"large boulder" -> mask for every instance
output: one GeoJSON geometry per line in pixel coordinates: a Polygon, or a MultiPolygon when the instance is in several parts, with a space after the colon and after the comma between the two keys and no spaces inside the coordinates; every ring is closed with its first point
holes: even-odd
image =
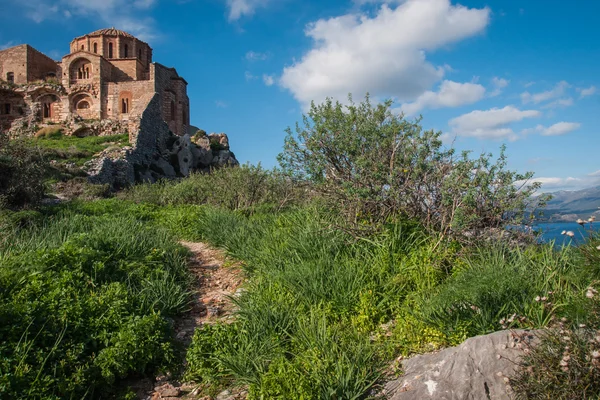
{"type": "Polygon", "coordinates": [[[425,400],[429,399],[444,400],[512,400],[508,379],[515,371],[517,362],[526,348],[537,340],[533,332],[524,330],[498,331],[488,335],[470,338],[457,347],[448,348],[436,353],[415,356],[402,362],[404,374],[399,379],[386,383],[383,393],[386,398],[394,400],[425,400]]]}

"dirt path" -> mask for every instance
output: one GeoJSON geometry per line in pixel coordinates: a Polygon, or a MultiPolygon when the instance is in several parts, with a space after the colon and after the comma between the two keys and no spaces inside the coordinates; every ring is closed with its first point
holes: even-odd
{"type": "MultiPolygon", "coordinates": [[[[240,263],[227,258],[222,250],[216,249],[204,243],[198,242],[180,242],[193,253],[189,260],[189,268],[193,275],[195,280],[190,311],[175,321],[176,338],[187,348],[191,342],[195,330],[205,324],[231,321],[234,306],[229,298],[237,294],[244,279],[240,263]]],[[[173,381],[166,376],[159,376],[153,383],[149,379],[133,388],[137,392],[140,399],[153,400],[197,399],[208,400],[212,398],[200,396],[197,385],[173,381]]],[[[225,391],[215,398],[222,400],[244,399],[246,394],[242,391],[233,392],[225,391]]]]}

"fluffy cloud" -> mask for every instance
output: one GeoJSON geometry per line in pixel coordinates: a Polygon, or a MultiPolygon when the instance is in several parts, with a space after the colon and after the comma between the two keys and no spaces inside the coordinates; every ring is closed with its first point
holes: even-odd
{"type": "Polygon", "coordinates": [[[580,94],[580,98],[582,98],[590,96],[596,93],[596,89],[597,90],[595,86],[591,86],[588,88],[582,88],[578,89],[578,90],[580,94]]]}
{"type": "Polygon", "coordinates": [[[535,132],[539,132],[542,136],[557,136],[566,134],[580,128],[581,124],[574,122],[559,122],[547,127],[542,126],[544,125],[538,125],[534,128],[526,129],[522,131],[523,134],[527,134],[535,132]]]}
{"type": "Polygon", "coordinates": [[[263,81],[266,86],[271,86],[274,84],[274,80],[273,76],[265,74],[263,74],[263,81]]]}
{"type": "Polygon", "coordinates": [[[566,81],[562,81],[557,83],[553,89],[546,91],[532,94],[528,91],[521,93],[521,99],[524,104],[531,103],[536,104],[556,98],[561,97],[570,86],[566,81]]]}
{"type": "Polygon", "coordinates": [[[444,80],[441,84],[437,92],[427,91],[418,97],[415,102],[403,104],[399,110],[408,115],[413,115],[425,108],[459,107],[458,106],[474,103],[484,97],[485,89],[482,85],[473,83],[460,83],[448,80],[444,80]]]}
{"type": "Polygon", "coordinates": [[[508,85],[510,81],[507,80],[502,78],[494,77],[492,80],[492,84],[494,88],[494,90],[490,93],[490,97],[494,97],[497,96],[502,93],[502,90],[508,85]]]}
{"type": "Polygon", "coordinates": [[[456,135],[467,137],[502,139],[507,138],[511,140],[516,140],[517,136],[513,130],[508,125],[512,123],[520,121],[526,118],[540,117],[541,112],[534,110],[520,110],[513,106],[506,106],[503,108],[494,108],[487,110],[476,110],[452,119],[448,122],[456,135]]]}
{"type": "Polygon", "coordinates": [[[373,15],[364,13],[349,14],[327,19],[322,19],[308,25],[305,32],[314,42],[314,46],[298,61],[284,69],[279,83],[291,92],[300,103],[307,105],[312,100],[319,102],[329,96],[342,100],[350,93],[361,96],[367,92],[377,97],[392,97],[400,102],[413,101],[444,77],[445,68],[433,65],[426,58],[426,53],[482,32],[489,23],[490,13],[489,8],[477,9],[451,5],[450,0],[405,0],[394,7],[384,3],[373,15]]]}
{"type": "Polygon", "coordinates": [[[236,21],[245,16],[252,16],[257,8],[266,7],[271,0],[226,0],[227,7],[229,8],[229,12],[228,17],[229,21],[236,21]]]}

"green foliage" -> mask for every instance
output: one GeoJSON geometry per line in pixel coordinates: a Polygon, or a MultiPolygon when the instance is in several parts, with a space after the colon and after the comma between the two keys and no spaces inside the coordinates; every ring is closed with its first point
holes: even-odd
{"type": "Polygon", "coordinates": [[[572,253],[566,250],[556,254],[550,246],[531,247],[526,249],[513,249],[503,246],[487,246],[479,249],[466,260],[467,266],[429,294],[419,299],[419,312],[418,317],[432,325],[452,332],[467,325],[469,336],[489,333],[509,326],[540,327],[546,326],[555,318],[574,311],[567,308],[575,306],[573,286],[580,284],[573,276],[576,272],[572,253]]]}
{"type": "Polygon", "coordinates": [[[565,330],[554,329],[540,334],[540,343],[530,348],[519,364],[520,367],[516,376],[512,377],[510,383],[516,394],[515,399],[530,399],[534,400],[551,399],[563,400],[572,399],[595,399],[600,397],[600,337],[598,331],[589,329],[565,330]]]}
{"type": "Polygon", "coordinates": [[[185,265],[186,253],[166,230],[137,219],[134,215],[99,215],[94,205],[86,214],[70,207],[52,210],[53,215],[38,222],[40,217],[26,218],[32,222],[5,231],[8,240],[0,245],[0,335],[4,339],[0,345],[0,397],[7,398],[104,398],[112,389],[115,381],[130,374],[152,372],[169,366],[175,360],[171,327],[162,313],[175,315],[184,309],[188,279],[185,265]]]}
{"type": "Polygon", "coordinates": [[[477,158],[470,158],[468,151],[457,157],[453,149],[444,149],[440,138],[441,132],[423,131],[419,119],[411,122],[391,112],[391,100],[372,107],[368,95],[363,103],[356,105],[349,96],[349,106],[329,100],[319,105],[311,104],[311,109],[303,120],[303,126],[297,123],[295,132],[288,128],[283,152],[277,157],[285,171],[295,178],[311,180],[330,208],[344,215],[352,229],[377,228],[392,217],[400,214],[419,222],[431,232],[440,232],[447,235],[505,225],[508,219],[514,220],[522,216],[530,196],[540,184],[518,187],[513,184],[519,181],[527,182],[532,176],[531,172],[523,175],[506,170],[506,159],[503,147],[497,161],[493,163],[491,154],[482,154],[477,158]]]}
{"type": "Polygon", "coordinates": [[[35,149],[30,147],[23,140],[9,140],[0,132],[0,175],[0,207],[17,208],[36,205],[43,197],[46,189],[43,175],[47,166],[40,152],[35,149]]]}
{"type": "MultiPolygon", "coordinates": [[[[110,146],[116,146],[121,147],[129,145],[129,138],[127,134],[114,135],[108,136],[89,136],[85,137],[69,136],[62,136],[62,134],[58,136],[52,136],[44,135],[36,140],[28,141],[30,145],[38,147],[46,159],[52,159],[66,163],[73,163],[80,166],[91,159],[96,154],[110,146]]],[[[55,127],[48,127],[42,129],[55,129],[60,129],[55,127]]]]}
{"type": "Polygon", "coordinates": [[[301,186],[296,185],[279,172],[266,170],[259,165],[255,166],[246,164],[238,168],[222,168],[213,170],[210,174],[196,173],[182,181],[162,181],[156,184],[144,184],[138,185],[121,194],[122,198],[128,199],[138,202],[147,202],[161,205],[206,204],[251,214],[257,210],[279,210],[301,202],[305,193],[301,186]]]}

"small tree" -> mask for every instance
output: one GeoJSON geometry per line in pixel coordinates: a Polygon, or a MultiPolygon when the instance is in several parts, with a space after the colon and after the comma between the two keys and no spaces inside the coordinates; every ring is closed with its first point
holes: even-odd
{"type": "Polygon", "coordinates": [[[18,208],[28,205],[34,205],[41,200],[45,192],[44,173],[46,165],[40,154],[36,149],[29,146],[21,140],[9,140],[7,136],[0,132],[0,207],[18,208]]]}
{"type": "Polygon", "coordinates": [[[353,229],[375,227],[397,215],[420,221],[429,230],[449,234],[500,226],[523,217],[531,195],[539,188],[539,184],[526,185],[532,177],[532,173],[521,174],[506,170],[506,159],[503,146],[499,159],[492,163],[492,154],[482,154],[477,158],[470,158],[469,151],[457,156],[454,149],[445,149],[440,138],[441,132],[423,131],[420,117],[411,122],[392,112],[390,100],[372,107],[368,94],[361,104],[356,105],[349,95],[349,105],[345,106],[330,99],[319,105],[312,103],[309,113],[303,116],[303,126],[297,123],[295,133],[288,127],[283,151],[278,157],[281,167],[290,175],[298,179],[311,181],[329,205],[344,215],[353,229]],[[519,187],[514,184],[519,181],[523,182],[519,187]]]}

